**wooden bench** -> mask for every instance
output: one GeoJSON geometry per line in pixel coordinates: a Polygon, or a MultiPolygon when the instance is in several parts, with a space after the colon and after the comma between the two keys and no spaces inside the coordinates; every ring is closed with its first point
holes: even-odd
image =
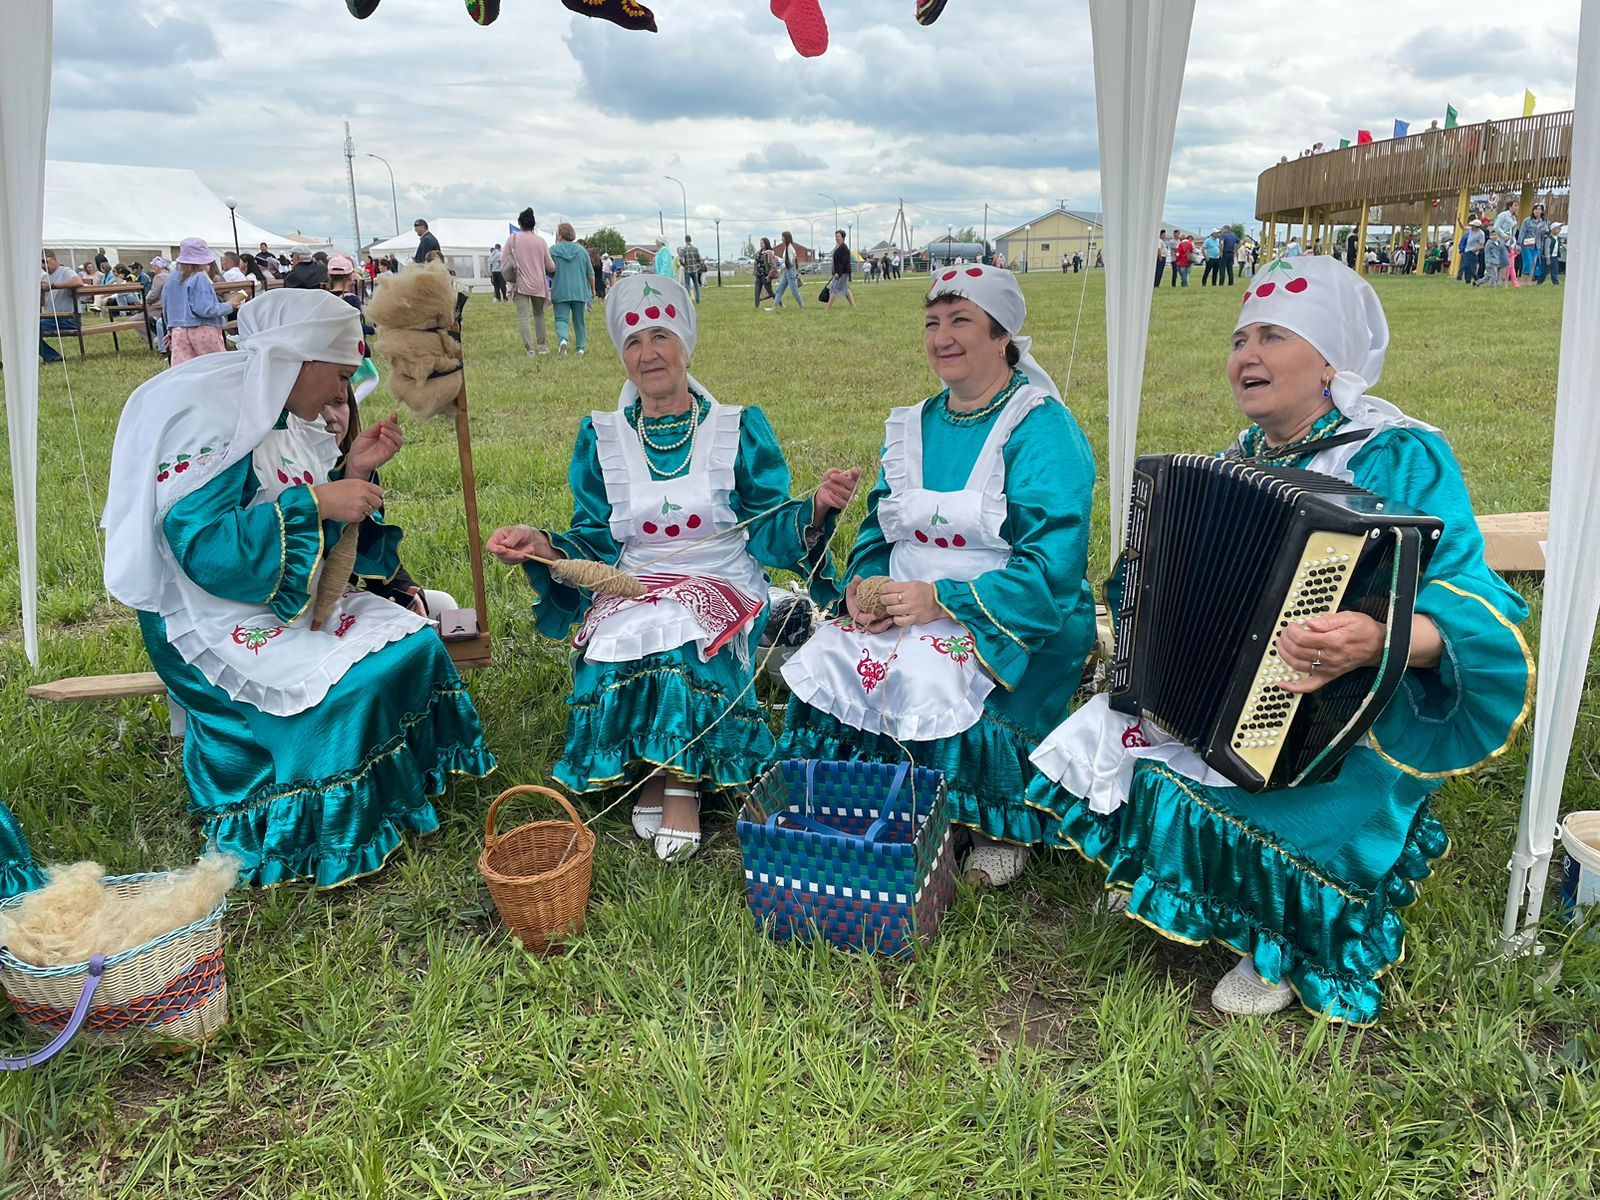
{"type": "Polygon", "coordinates": [[[1478,524],[1485,541],[1485,558],[1490,568],[1502,574],[1543,574],[1547,567],[1542,545],[1549,537],[1549,512],[1528,512],[1523,513],[1487,514],[1478,517],[1478,524]]]}
{"type": "MultiPolygon", "coordinates": [[[[111,335],[115,352],[120,352],[119,334],[136,333],[147,346],[153,348],[146,311],[146,288],[136,280],[111,284],[85,284],[72,290],[73,304],[72,316],[77,329],[63,329],[56,332],[42,331],[43,337],[61,339],[76,338],[81,358],[86,356],[85,338],[103,335],[111,335]],[[110,306],[113,310],[107,319],[92,323],[88,319],[90,314],[84,301],[97,297],[135,294],[139,295],[136,303],[110,306]]],[[[41,319],[70,315],[41,311],[41,319]]]]}

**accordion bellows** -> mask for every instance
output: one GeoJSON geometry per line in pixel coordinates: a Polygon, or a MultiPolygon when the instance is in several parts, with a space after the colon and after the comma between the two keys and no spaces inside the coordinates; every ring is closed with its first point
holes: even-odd
{"type": "Polygon", "coordinates": [[[1254,791],[1318,782],[1334,776],[1343,757],[1364,735],[1399,688],[1409,655],[1411,623],[1419,581],[1443,527],[1443,522],[1333,477],[1289,468],[1263,467],[1202,455],[1142,456],[1135,466],[1111,686],[1112,707],[1144,718],[1195,749],[1208,765],[1241,787],[1254,791]],[[1276,637],[1290,624],[1351,608],[1364,612],[1385,627],[1384,653],[1379,665],[1348,672],[1307,696],[1294,695],[1277,685],[1297,676],[1277,655],[1276,637]]]}

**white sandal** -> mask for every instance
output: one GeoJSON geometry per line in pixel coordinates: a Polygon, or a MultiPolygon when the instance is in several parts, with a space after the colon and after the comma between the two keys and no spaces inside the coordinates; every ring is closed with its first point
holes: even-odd
{"type": "Polygon", "coordinates": [[[1012,882],[1021,875],[1026,866],[1029,856],[1028,847],[996,841],[975,833],[973,837],[973,846],[966,860],[965,875],[967,882],[975,886],[1002,887],[1012,882]]]}
{"type": "Polygon", "coordinates": [[[1274,1014],[1288,1008],[1294,1001],[1293,990],[1286,984],[1268,984],[1262,981],[1254,968],[1253,959],[1246,956],[1218,982],[1211,994],[1211,1003],[1216,1010],[1233,1015],[1249,1016],[1274,1014]]]}
{"type": "MultiPolygon", "coordinates": [[[[654,850],[660,860],[668,862],[680,862],[694,856],[701,844],[701,833],[697,831],[688,831],[665,827],[658,818],[653,835],[654,850]]],[[[665,787],[662,792],[664,796],[699,798],[698,788],[665,787]]]]}
{"type": "Polygon", "coordinates": [[[661,827],[663,820],[663,806],[635,804],[631,813],[631,823],[636,836],[642,840],[651,840],[661,827]]]}

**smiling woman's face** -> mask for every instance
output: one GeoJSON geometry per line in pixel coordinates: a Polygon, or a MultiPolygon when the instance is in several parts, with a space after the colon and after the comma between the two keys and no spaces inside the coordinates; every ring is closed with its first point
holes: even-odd
{"type": "Polygon", "coordinates": [[[1232,350],[1226,368],[1237,406],[1246,417],[1259,424],[1273,424],[1275,419],[1296,417],[1326,403],[1321,394],[1332,371],[1320,353],[1311,343],[1288,329],[1269,323],[1255,323],[1236,331],[1232,337],[1232,350]]]}
{"type": "Polygon", "coordinates": [[[683,343],[673,332],[659,325],[629,335],[624,342],[622,356],[630,380],[643,396],[651,399],[672,397],[680,391],[686,382],[688,366],[683,343]]]}

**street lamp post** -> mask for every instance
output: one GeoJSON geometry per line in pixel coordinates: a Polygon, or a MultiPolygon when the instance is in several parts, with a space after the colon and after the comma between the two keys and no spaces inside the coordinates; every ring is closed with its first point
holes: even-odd
{"type": "Polygon", "coordinates": [[[682,195],[683,205],[683,222],[685,241],[688,241],[689,233],[687,221],[687,208],[686,189],[681,181],[674,177],[670,176],[664,176],[668,180],[678,184],[682,195]]]}
{"type": "Polygon", "coordinates": [[[947,224],[946,261],[947,266],[954,260],[953,243],[953,224],[947,224]]]}
{"type": "Polygon", "coordinates": [[[381,156],[368,152],[366,156],[375,158],[385,166],[389,173],[391,184],[391,195],[395,235],[398,239],[400,233],[398,219],[397,196],[394,175],[392,167],[386,159],[381,156]]]}
{"type": "Polygon", "coordinates": [[[807,218],[808,227],[810,231],[808,236],[810,240],[808,250],[812,258],[815,259],[817,252],[814,229],[814,219],[807,218]]]}
{"type": "Polygon", "coordinates": [[[1025,226],[1025,251],[1023,263],[1023,270],[1025,274],[1030,270],[1031,248],[1031,223],[1025,226]]]}
{"type": "Polygon", "coordinates": [[[714,223],[716,231],[717,284],[719,288],[722,286],[722,278],[720,246],[720,222],[721,218],[714,218],[714,223]]]}
{"type": "Polygon", "coordinates": [[[830,200],[834,207],[834,229],[837,230],[838,226],[838,201],[829,194],[819,192],[818,195],[826,199],[830,200]]]}
{"type": "Polygon", "coordinates": [[[233,232],[234,251],[236,255],[240,255],[240,249],[237,229],[236,212],[237,202],[234,197],[228,196],[225,201],[230,213],[230,220],[233,232]]]}

